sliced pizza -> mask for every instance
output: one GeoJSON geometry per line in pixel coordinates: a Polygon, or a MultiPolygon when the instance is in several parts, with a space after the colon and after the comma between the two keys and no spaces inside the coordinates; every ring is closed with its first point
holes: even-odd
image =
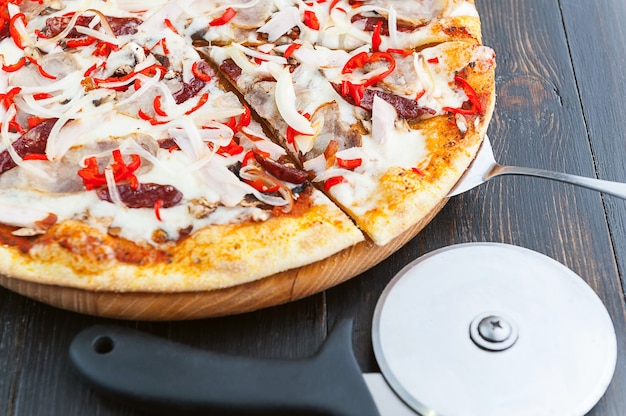
{"type": "Polygon", "coordinates": [[[424,224],[441,206],[447,193],[473,159],[487,128],[495,103],[494,51],[482,45],[480,22],[473,0],[401,0],[229,1],[168,0],[115,2],[105,0],[12,1],[0,7],[0,272],[15,278],[87,289],[160,292],[216,289],[241,284],[323,260],[366,239],[363,232],[377,245],[386,245],[398,236],[424,224]]]}
{"type": "Polygon", "coordinates": [[[307,182],[307,175],[290,162],[284,149],[270,141],[235,94],[221,90],[217,76],[175,28],[162,19],[156,32],[154,20],[119,9],[110,2],[75,2],[66,2],[60,10],[46,9],[46,14],[27,14],[10,3],[11,34],[1,41],[2,67],[0,83],[3,87],[1,117],[0,179],[1,269],[7,275],[38,281],[92,289],[157,291],[204,290],[239,284],[321,260],[364,239],[361,232],[332,202],[307,182]]]}
{"type": "Polygon", "coordinates": [[[237,44],[210,47],[208,52],[222,74],[234,84],[254,110],[265,120],[315,182],[340,205],[377,244],[383,245],[428,214],[446,194],[471,161],[484,135],[494,104],[494,54],[491,49],[473,42],[455,41],[420,49],[376,51],[370,46],[349,52],[303,43],[251,48],[237,44]]]}

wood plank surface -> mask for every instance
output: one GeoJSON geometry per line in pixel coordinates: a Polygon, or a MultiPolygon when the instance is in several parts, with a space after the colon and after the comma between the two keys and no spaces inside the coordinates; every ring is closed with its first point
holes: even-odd
{"type": "MultiPolygon", "coordinates": [[[[351,318],[355,323],[353,339],[354,353],[363,372],[378,370],[371,347],[371,321],[375,305],[384,287],[405,265],[422,254],[452,244],[481,241],[509,243],[536,250],[568,266],[590,284],[604,302],[615,325],[618,342],[618,363],[612,384],[590,415],[626,416],[626,311],[623,281],[626,264],[626,203],[616,198],[546,180],[520,177],[501,177],[452,200],[420,234],[393,255],[356,278],[317,295],[288,304],[241,315],[182,322],[119,321],[78,314],[46,306],[0,287],[0,414],[11,416],[50,415],[135,416],[139,413],[98,396],[78,379],[69,366],[67,351],[71,339],[80,330],[95,323],[112,323],[135,328],[203,349],[248,356],[293,359],[314,354],[338,319],[351,318]]],[[[548,169],[626,182],[626,125],[623,108],[626,86],[622,75],[626,62],[626,3],[622,0],[548,0],[542,1],[476,0],[483,22],[484,43],[496,49],[498,102],[489,132],[497,159],[504,163],[548,169]]]]}

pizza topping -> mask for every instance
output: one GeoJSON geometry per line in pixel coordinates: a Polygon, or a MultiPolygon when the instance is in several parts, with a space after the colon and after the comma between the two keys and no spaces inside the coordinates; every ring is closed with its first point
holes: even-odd
{"type": "Polygon", "coordinates": [[[362,86],[367,87],[372,86],[390,74],[395,70],[396,64],[395,60],[391,54],[384,52],[374,52],[370,54],[366,52],[360,52],[349,59],[342,69],[341,73],[345,75],[348,74],[352,74],[359,69],[365,69],[368,64],[374,64],[381,61],[387,61],[387,67],[382,69],[378,69],[364,75],[369,75],[363,78],[362,86]]]}
{"type": "Polygon", "coordinates": [[[306,26],[314,30],[319,30],[320,28],[320,23],[314,11],[310,10],[305,10],[304,13],[303,21],[306,26]]]}
{"type": "Polygon", "coordinates": [[[210,22],[209,23],[210,26],[220,26],[224,25],[229,22],[232,18],[234,18],[237,12],[232,7],[228,7],[220,17],[216,18],[210,22]]]}
{"type": "Polygon", "coordinates": [[[263,155],[259,151],[253,152],[255,160],[268,172],[280,180],[296,184],[303,184],[307,179],[306,173],[298,169],[284,165],[284,164],[276,162],[263,155]]]}
{"type": "Polygon", "coordinates": [[[259,28],[257,31],[261,33],[266,33],[268,37],[268,41],[273,42],[275,41],[295,27],[297,27],[300,23],[300,14],[298,8],[293,6],[290,6],[274,13],[269,21],[259,28]]]}
{"type": "MultiPolygon", "coordinates": [[[[33,231],[30,235],[41,233],[48,229],[57,222],[57,215],[40,209],[27,206],[17,206],[0,201],[0,223],[33,231]]],[[[18,230],[17,234],[25,235],[23,230],[18,230]]]]}
{"type": "MultiPolygon", "coordinates": [[[[182,193],[173,186],[150,183],[143,183],[139,184],[135,187],[130,183],[123,183],[116,186],[121,201],[127,208],[152,208],[158,210],[162,208],[170,208],[180,203],[183,197],[182,193]],[[154,207],[158,204],[157,208],[154,207]]],[[[108,187],[100,187],[96,191],[99,198],[109,202],[114,202],[112,196],[108,187]]]]}
{"type": "MultiPolygon", "coordinates": [[[[453,113],[460,130],[474,128],[467,113],[481,108],[480,98],[464,79],[463,64],[451,69],[449,54],[426,47],[422,40],[432,35],[432,15],[466,15],[473,11],[470,2],[437,0],[424,2],[321,0],[293,2],[192,2],[182,7],[174,2],[115,2],[95,0],[85,9],[80,2],[50,3],[34,7],[10,4],[0,28],[0,109],[2,142],[0,156],[0,200],[18,206],[44,197],[43,223],[51,223],[48,211],[60,223],[75,219],[120,238],[157,245],[213,224],[236,223],[245,220],[265,220],[274,215],[295,214],[310,177],[356,213],[373,208],[366,196],[377,194],[376,177],[391,167],[421,168],[429,163],[425,137],[410,127],[435,114],[453,113]],[[306,167],[307,173],[286,161],[284,147],[272,143],[233,93],[224,93],[213,70],[189,45],[202,37],[214,64],[244,92],[245,100],[289,143],[285,148],[306,167]],[[451,79],[450,71],[464,80],[451,79]]],[[[474,70],[492,67],[487,49],[473,52],[474,70]]],[[[29,230],[46,229],[32,221],[26,221],[29,230]]],[[[452,28],[438,28],[437,37],[452,28]]]]}
{"type": "Polygon", "coordinates": [[[379,97],[391,104],[396,110],[400,117],[406,119],[414,119],[436,114],[435,110],[421,106],[416,100],[403,97],[394,94],[379,90],[367,89],[363,89],[358,105],[356,101],[349,93],[344,96],[342,86],[335,83],[330,83],[333,87],[345,100],[354,105],[356,105],[370,112],[372,111],[374,98],[379,97]]]}
{"type": "Polygon", "coordinates": [[[23,32],[25,31],[26,19],[25,15],[22,13],[17,13],[11,17],[9,24],[9,32],[16,46],[21,49],[24,49],[23,40],[27,36],[23,36],[23,32]]]}
{"type": "MultiPolygon", "coordinates": [[[[57,119],[50,119],[45,121],[30,129],[11,144],[7,146],[5,150],[0,153],[0,174],[16,167],[27,154],[38,153],[44,153],[49,134],[57,119]]],[[[3,126],[3,130],[2,137],[6,137],[3,126]]]]}
{"type": "MultiPolygon", "coordinates": [[[[379,15],[366,15],[358,13],[351,17],[352,24],[358,22],[363,24],[363,30],[369,32],[373,32],[373,39],[379,38],[381,36],[390,36],[390,25],[388,20],[386,17],[379,15]]],[[[402,32],[410,32],[416,30],[421,26],[405,22],[397,22],[395,30],[402,32]]]]}
{"type": "Polygon", "coordinates": [[[342,183],[346,182],[345,178],[342,176],[334,176],[325,180],[323,186],[325,191],[329,191],[332,188],[342,183]]]}
{"type": "Polygon", "coordinates": [[[349,159],[344,159],[337,157],[336,160],[339,167],[352,170],[362,165],[363,161],[361,158],[349,159]]]}
{"type": "Polygon", "coordinates": [[[467,102],[463,104],[463,107],[459,108],[444,107],[442,110],[457,114],[467,115],[471,115],[480,114],[482,111],[482,105],[480,99],[475,91],[472,86],[468,83],[466,79],[458,75],[453,78],[457,85],[461,87],[467,96],[468,100],[467,102]]]}
{"type": "Polygon", "coordinates": [[[242,69],[235,62],[232,58],[227,58],[229,59],[224,60],[220,66],[220,70],[233,82],[236,82],[240,75],[241,77],[242,69]]]}
{"type": "MultiPolygon", "coordinates": [[[[311,136],[317,132],[306,117],[299,113],[296,104],[296,96],[290,71],[288,66],[281,71],[276,83],[276,91],[275,98],[277,107],[280,114],[285,121],[297,134],[311,136]]],[[[300,149],[305,152],[310,149],[300,149]]]]}
{"type": "Polygon", "coordinates": [[[120,150],[117,149],[112,152],[113,160],[110,167],[105,168],[105,172],[101,174],[97,158],[94,156],[86,158],[84,162],[84,167],[76,173],[82,178],[84,185],[87,190],[92,190],[107,184],[107,180],[106,175],[107,171],[111,172],[114,182],[118,183],[122,181],[128,181],[132,189],[137,189],[138,183],[135,174],[141,163],[141,159],[138,155],[134,154],[129,155],[132,160],[128,163],[125,161],[120,150]]]}
{"type": "Polygon", "coordinates": [[[142,22],[141,19],[133,17],[120,17],[104,16],[101,12],[91,9],[86,12],[97,14],[98,18],[78,13],[72,13],[69,15],[57,16],[46,19],[45,28],[42,33],[48,38],[62,37],[73,38],[79,38],[83,36],[85,28],[90,29],[97,30],[101,28],[106,32],[116,36],[131,35],[137,33],[138,27],[142,22]],[[98,23],[92,26],[92,21],[96,18],[98,23]]]}

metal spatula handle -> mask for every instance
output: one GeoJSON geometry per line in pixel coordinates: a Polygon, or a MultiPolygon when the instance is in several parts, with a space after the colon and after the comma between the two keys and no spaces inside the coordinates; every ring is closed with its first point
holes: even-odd
{"type": "Polygon", "coordinates": [[[519,175],[532,176],[555,180],[562,182],[568,183],[615,196],[621,198],[626,199],[626,183],[616,182],[586,177],[540,169],[512,166],[504,166],[496,164],[485,176],[485,181],[493,177],[503,175],[519,175]]]}
{"type": "Polygon", "coordinates": [[[474,160],[469,168],[449,193],[447,197],[451,197],[463,193],[485,182],[494,177],[504,175],[519,175],[539,177],[554,180],[579,186],[598,191],[624,199],[626,199],[626,183],[615,182],[540,169],[515,166],[508,166],[499,164],[495,159],[489,137],[485,136],[481,146],[474,160]]]}

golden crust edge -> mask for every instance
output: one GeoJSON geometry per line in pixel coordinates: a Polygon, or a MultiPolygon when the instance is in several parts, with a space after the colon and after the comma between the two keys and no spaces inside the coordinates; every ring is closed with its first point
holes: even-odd
{"type": "Polygon", "coordinates": [[[299,217],[280,216],[260,223],[211,227],[199,231],[176,247],[172,262],[162,262],[148,266],[126,263],[113,259],[105,265],[99,264],[89,273],[76,269],[72,263],[75,257],[66,250],[54,244],[39,248],[40,252],[35,256],[23,253],[18,247],[0,246],[0,272],[6,277],[30,282],[96,291],[133,292],[168,292],[207,291],[241,285],[288,270],[297,268],[329,257],[364,240],[363,234],[346,215],[332,205],[317,205],[299,217]],[[223,241],[238,241],[244,243],[237,254],[224,250],[223,241]],[[259,239],[272,234],[272,244],[258,245],[259,239]],[[228,259],[234,255],[237,260],[228,259]],[[212,255],[211,263],[207,260],[212,255]]]}

